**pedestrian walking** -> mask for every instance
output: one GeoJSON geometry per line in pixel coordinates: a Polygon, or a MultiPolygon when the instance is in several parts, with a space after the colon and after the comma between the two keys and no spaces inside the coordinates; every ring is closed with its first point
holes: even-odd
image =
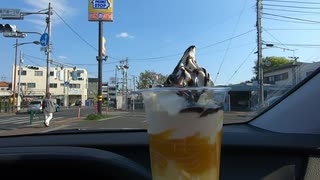
{"type": "Polygon", "coordinates": [[[45,117],[44,125],[47,127],[49,127],[50,122],[53,117],[53,112],[55,112],[55,106],[53,100],[51,98],[51,93],[48,93],[47,92],[46,97],[43,101],[43,110],[45,117]]]}

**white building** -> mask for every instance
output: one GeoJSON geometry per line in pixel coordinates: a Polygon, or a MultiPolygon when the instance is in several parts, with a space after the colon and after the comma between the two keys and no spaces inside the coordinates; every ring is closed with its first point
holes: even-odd
{"type": "MultiPolygon", "coordinates": [[[[78,105],[81,101],[83,106],[86,99],[87,99],[88,77],[86,69],[78,68],[75,69],[71,68],[63,68],[51,67],[50,70],[49,91],[52,95],[52,98],[56,100],[57,103],[61,105],[67,105],[71,102],[71,105],[78,105]]],[[[16,92],[18,92],[19,82],[20,80],[20,94],[22,98],[35,99],[44,98],[46,90],[46,67],[25,67],[21,66],[21,75],[19,79],[19,66],[17,66],[16,83],[16,92]]],[[[14,82],[14,76],[12,78],[12,82],[14,82]]],[[[14,75],[14,66],[12,71],[14,75]]]]}
{"type": "Polygon", "coordinates": [[[272,84],[280,86],[286,86],[290,87],[294,86],[304,79],[309,75],[315,70],[320,67],[320,62],[309,63],[297,62],[293,62],[295,63],[286,64],[269,70],[264,72],[264,84],[272,84]]]}

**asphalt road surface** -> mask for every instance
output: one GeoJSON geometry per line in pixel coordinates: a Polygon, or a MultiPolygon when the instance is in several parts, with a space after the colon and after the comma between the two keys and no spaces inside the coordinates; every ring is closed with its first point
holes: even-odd
{"type": "MultiPolygon", "coordinates": [[[[83,120],[87,115],[94,112],[94,107],[82,107],[79,111],[79,107],[73,107],[69,109],[62,108],[61,112],[56,112],[51,123],[52,124],[56,123],[63,120],[70,119],[75,119],[51,130],[68,129],[109,129],[130,128],[147,129],[147,121],[146,123],[144,112],[140,110],[127,112],[117,111],[112,112],[108,112],[109,118],[100,120],[83,120]]],[[[43,126],[43,120],[38,121],[34,121],[30,125],[30,114],[24,113],[21,114],[4,116],[0,116],[0,131],[6,131],[29,127],[31,134],[32,132],[32,128],[38,128],[43,126]]],[[[224,123],[226,124],[244,122],[250,120],[251,115],[247,112],[226,112],[224,116],[224,123]]],[[[106,113],[105,111],[102,113],[106,113]]],[[[47,130],[50,131],[50,129],[47,130]]]]}

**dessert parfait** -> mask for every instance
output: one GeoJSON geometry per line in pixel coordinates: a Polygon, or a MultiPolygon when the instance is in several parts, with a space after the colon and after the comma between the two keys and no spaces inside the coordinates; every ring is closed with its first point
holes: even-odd
{"type": "Polygon", "coordinates": [[[215,88],[208,72],[197,64],[195,57],[196,46],[190,46],[185,52],[178,64],[161,87],[146,89],[142,91],[144,99],[146,114],[146,118],[148,122],[148,127],[152,173],[153,179],[219,179],[220,154],[223,119],[223,104],[226,91],[220,88],[215,88]]]}

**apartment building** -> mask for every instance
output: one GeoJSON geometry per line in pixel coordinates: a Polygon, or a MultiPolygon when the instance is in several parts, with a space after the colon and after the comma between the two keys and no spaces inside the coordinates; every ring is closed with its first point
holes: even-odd
{"type": "Polygon", "coordinates": [[[303,62],[294,62],[292,63],[283,65],[269,70],[264,72],[264,83],[267,84],[272,84],[285,87],[285,86],[289,87],[289,88],[294,86],[297,84],[309,75],[315,70],[320,67],[320,62],[307,63],[303,62]]]}
{"type": "MultiPolygon", "coordinates": [[[[50,70],[49,91],[51,92],[52,98],[56,100],[56,103],[66,106],[70,103],[72,105],[79,105],[80,102],[83,106],[87,99],[88,75],[86,69],[80,68],[69,68],[51,67],[50,70]]],[[[16,79],[16,90],[18,93],[19,81],[20,83],[20,94],[23,100],[28,99],[37,99],[44,98],[46,89],[46,67],[24,66],[17,66],[16,79]],[[20,72],[21,69],[21,75],[19,76],[20,72]]],[[[14,73],[14,65],[12,69],[13,75],[14,73]]],[[[12,82],[14,82],[14,76],[12,78],[12,82]]]]}

